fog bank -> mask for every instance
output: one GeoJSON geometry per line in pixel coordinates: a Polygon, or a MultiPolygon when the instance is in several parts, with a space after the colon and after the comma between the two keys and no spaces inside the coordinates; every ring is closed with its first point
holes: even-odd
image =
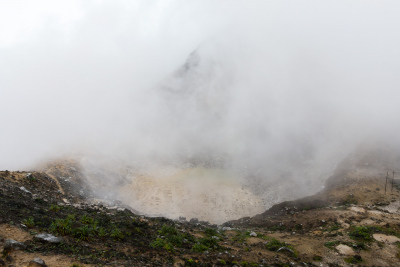
{"type": "Polygon", "coordinates": [[[245,177],[269,182],[285,178],[301,183],[306,179],[325,179],[342,159],[361,144],[383,143],[397,147],[399,134],[400,64],[399,3],[395,1],[308,1],[304,2],[224,1],[134,1],[94,1],[72,2],[61,7],[42,0],[28,11],[20,9],[27,6],[27,1],[2,1],[0,14],[9,14],[2,19],[0,46],[0,123],[0,169],[16,169],[29,167],[41,160],[63,156],[100,154],[146,169],[172,165],[181,168],[197,166],[238,170],[245,177]]]}

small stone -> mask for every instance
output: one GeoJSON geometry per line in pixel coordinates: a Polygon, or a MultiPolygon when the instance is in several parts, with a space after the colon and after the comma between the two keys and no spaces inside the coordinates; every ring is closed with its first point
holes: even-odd
{"type": "Polygon", "coordinates": [[[26,193],[27,193],[31,194],[30,190],[29,192],[25,187],[20,187],[19,189],[25,192],[26,193]]]}
{"type": "Polygon", "coordinates": [[[57,237],[53,235],[46,233],[36,234],[35,238],[39,240],[39,241],[53,243],[60,243],[64,241],[65,240],[61,237],[57,237]]]}
{"type": "Polygon", "coordinates": [[[250,234],[251,237],[257,237],[257,235],[253,230],[250,234]]]}
{"type": "Polygon", "coordinates": [[[37,258],[33,259],[33,260],[29,262],[28,267],[45,267],[47,266],[44,261],[40,258],[37,258]]]}
{"type": "Polygon", "coordinates": [[[12,239],[7,239],[4,244],[4,250],[8,251],[11,250],[18,250],[25,249],[26,247],[26,245],[24,243],[16,241],[12,239]]]}
{"type": "Polygon", "coordinates": [[[223,227],[222,230],[225,231],[229,231],[233,229],[230,227],[223,227]]]}
{"type": "Polygon", "coordinates": [[[277,251],[277,252],[284,251],[288,252],[292,254],[295,254],[293,250],[289,248],[284,246],[284,247],[279,248],[277,251]]]}

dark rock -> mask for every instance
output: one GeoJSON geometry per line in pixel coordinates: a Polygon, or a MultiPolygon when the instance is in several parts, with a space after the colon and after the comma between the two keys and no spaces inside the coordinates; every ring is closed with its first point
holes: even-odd
{"type": "Polygon", "coordinates": [[[0,267],[6,267],[6,263],[1,259],[0,260],[0,267]]]}
{"type": "Polygon", "coordinates": [[[196,218],[192,218],[191,220],[190,218],[190,223],[193,223],[194,224],[199,222],[200,221],[196,218]]]}
{"type": "Polygon", "coordinates": [[[5,257],[5,261],[8,262],[13,262],[14,260],[12,256],[8,255],[5,257]]]}
{"type": "Polygon", "coordinates": [[[4,250],[8,251],[11,250],[18,250],[25,249],[26,247],[26,245],[24,243],[16,241],[12,239],[7,239],[4,244],[4,250]]]}
{"type": "Polygon", "coordinates": [[[35,239],[40,240],[38,241],[53,243],[59,243],[64,242],[64,239],[61,237],[57,237],[53,235],[46,233],[43,233],[35,235],[35,239]]]}
{"type": "Polygon", "coordinates": [[[27,267],[45,267],[47,266],[44,261],[40,258],[36,258],[31,261],[29,263],[27,267]]]}
{"type": "Polygon", "coordinates": [[[186,217],[180,216],[179,219],[179,221],[186,221],[186,217]]]}

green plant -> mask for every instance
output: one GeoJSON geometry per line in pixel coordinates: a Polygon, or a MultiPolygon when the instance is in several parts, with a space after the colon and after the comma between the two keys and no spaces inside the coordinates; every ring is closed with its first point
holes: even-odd
{"type": "Polygon", "coordinates": [[[367,227],[359,226],[361,227],[356,227],[353,231],[349,232],[350,239],[351,238],[356,240],[371,241],[372,239],[372,237],[370,233],[370,229],[367,227]]]}
{"type": "Polygon", "coordinates": [[[217,239],[210,237],[203,237],[198,240],[200,244],[202,244],[209,248],[213,249],[214,248],[218,248],[218,243],[217,239]]]}
{"type": "Polygon", "coordinates": [[[178,234],[178,231],[173,227],[166,224],[163,224],[162,228],[157,232],[161,235],[173,235],[178,234]]]}
{"type": "Polygon", "coordinates": [[[332,249],[341,243],[339,242],[341,241],[332,241],[324,243],[324,247],[325,246],[328,248],[332,249]]]}
{"type": "Polygon", "coordinates": [[[284,242],[281,242],[274,238],[271,238],[269,242],[265,245],[268,250],[272,251],[276,251],[280,248],[286,245],[285,244],[284,242]]]}
{"type": "Polygon", "coordinates": [[[50,210],[54,212],[58,212],[61,208],[60,206],[52,204],[50,207],[50,210]]]}
{"type": "Polygon", "coordinates": [[[226,261],[221,259],[219,262],[221,265],[226,265],[226,261]]]}
{"type": "Polygon", "coordinates": [[[68,215],[67,215],[66,219],[70,220],[71,221],[75,221],[75,217],[76,218],[74,214],[70,214],[68,215]]]}
{"type": "Polygon", "coordinates": [[[219,232],[217,230],[210,228],[206,228],[204,231],[207,236],[219,236],[219,232]]]}
{"type": "Polygon", "coordinates": [[[208,247],[202,244],[198,243],[197,243],[193,245],[191,250],[194,252],[202,253],[203,252],[208,250],[208,247]]]}
{"type": "Polygon", "coordinates": [[[97,235],[102,238],[106,236],[107,235],[106,230],[102,227],[100,227],[97,232],[97,235]]]}
{"type": "Polygon", "coordinates": [[[72,263],[74,264],[70,265],[70,267],[83,267],[83,266],[76,263],[72,263]]]}
{"type": "Polygon", "coordinates": [[[124,237],[123,233],[122,232],[122,231],[115,227],[112,231],[111,230],[110,237],[111,237],[115,240],[118,241],[123,239],[124,237]]]}
{"type": "Polygon", "coordinates": [[[156,248],[163,248],[169,252],[174,252],[174,248],[172,244],[163,239],[159,238],[155,239],[157,240],[151,242],[150,245],[151,247],[156,248]]]}
{"type": "Polygon", "coordinates": [[[72,227],[71,221],[67,219],[56,219],[50,226],[50,231],[56,233],[63,235],[67,235],[71,233],[72,227]]]}
{"type": "Polygon", "coordinates": [[[34,227],[35,225],[33,217],[29,217],[29,218],[22,221],[23,224],[27,226],[28,229],[29,227],[29,229],[34,227]]]}
{"type": "Polygon", "coordinates": [[[344,258],[344,261],[348,263],[352,263],[354,264],[359,263],[363,261],[361,256],[357,255],[354,255],[356,256],[344,258]]]}
{"type": "Polygon", "coordinates": [[[80,220],[82,222],[80,223],[87,224],[92,224],[94,221],[94,219],[90,217],[86,216],[88,215],[83,215],[80,220]]]}
{"type": "Polygon", "coordinates": [[[315,255],[313,258],[314,261],[322,261],[322,257],[318,255],[315,255]]]}
{"type": "Polygon", "coordinates": [[[81,241],[89,241],[89,237],[91,233],[91,230],[88,225],[85,225],[80,227],[75,230],[74,231],[74,237],[75,237],[81,241]]]}
{"type": "Polygon", "coordinates": [[[31,174],[30,174],[26,176],[30,182],[36,182],[37,180],[37,178],[31,174]]]}

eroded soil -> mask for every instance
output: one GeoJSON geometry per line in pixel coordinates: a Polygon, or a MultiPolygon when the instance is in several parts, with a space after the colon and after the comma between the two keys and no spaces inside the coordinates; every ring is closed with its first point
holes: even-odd
{"type": "Polygon", "coordinates": [[[5,266],[27,266],[30,260],[37,257],[42,258],[48,266],[148,266],[353,266],[399,266],[399,247],[396,237],[400,237],[400,196],[397,184],[388,186],[385,194],[385,182],[381,176],[365,176],[356,172],[337,173],[327,182],[324,190],[312,196],[279,204],[259,215],[227,222],[217,227],[206,222],[173,221],[162,217],[152,218],[137,215],[134,210],[122,205],[99,200],[93,201],[90,188],[85,182],[79,168],[69,162],[59,162],[50,168],[44,168],[36,172],[0,172],[0,247],[8,238],[25,243],[26,247],[21,250],[5,250],[2,255],[5,266]],[[64,238],[63,242],[55,244],[40,241],[33,237],[39,233],[50,233],[64,238]],[[384,235],[386,239],[378,239],[373,237],[384,235]]]}

